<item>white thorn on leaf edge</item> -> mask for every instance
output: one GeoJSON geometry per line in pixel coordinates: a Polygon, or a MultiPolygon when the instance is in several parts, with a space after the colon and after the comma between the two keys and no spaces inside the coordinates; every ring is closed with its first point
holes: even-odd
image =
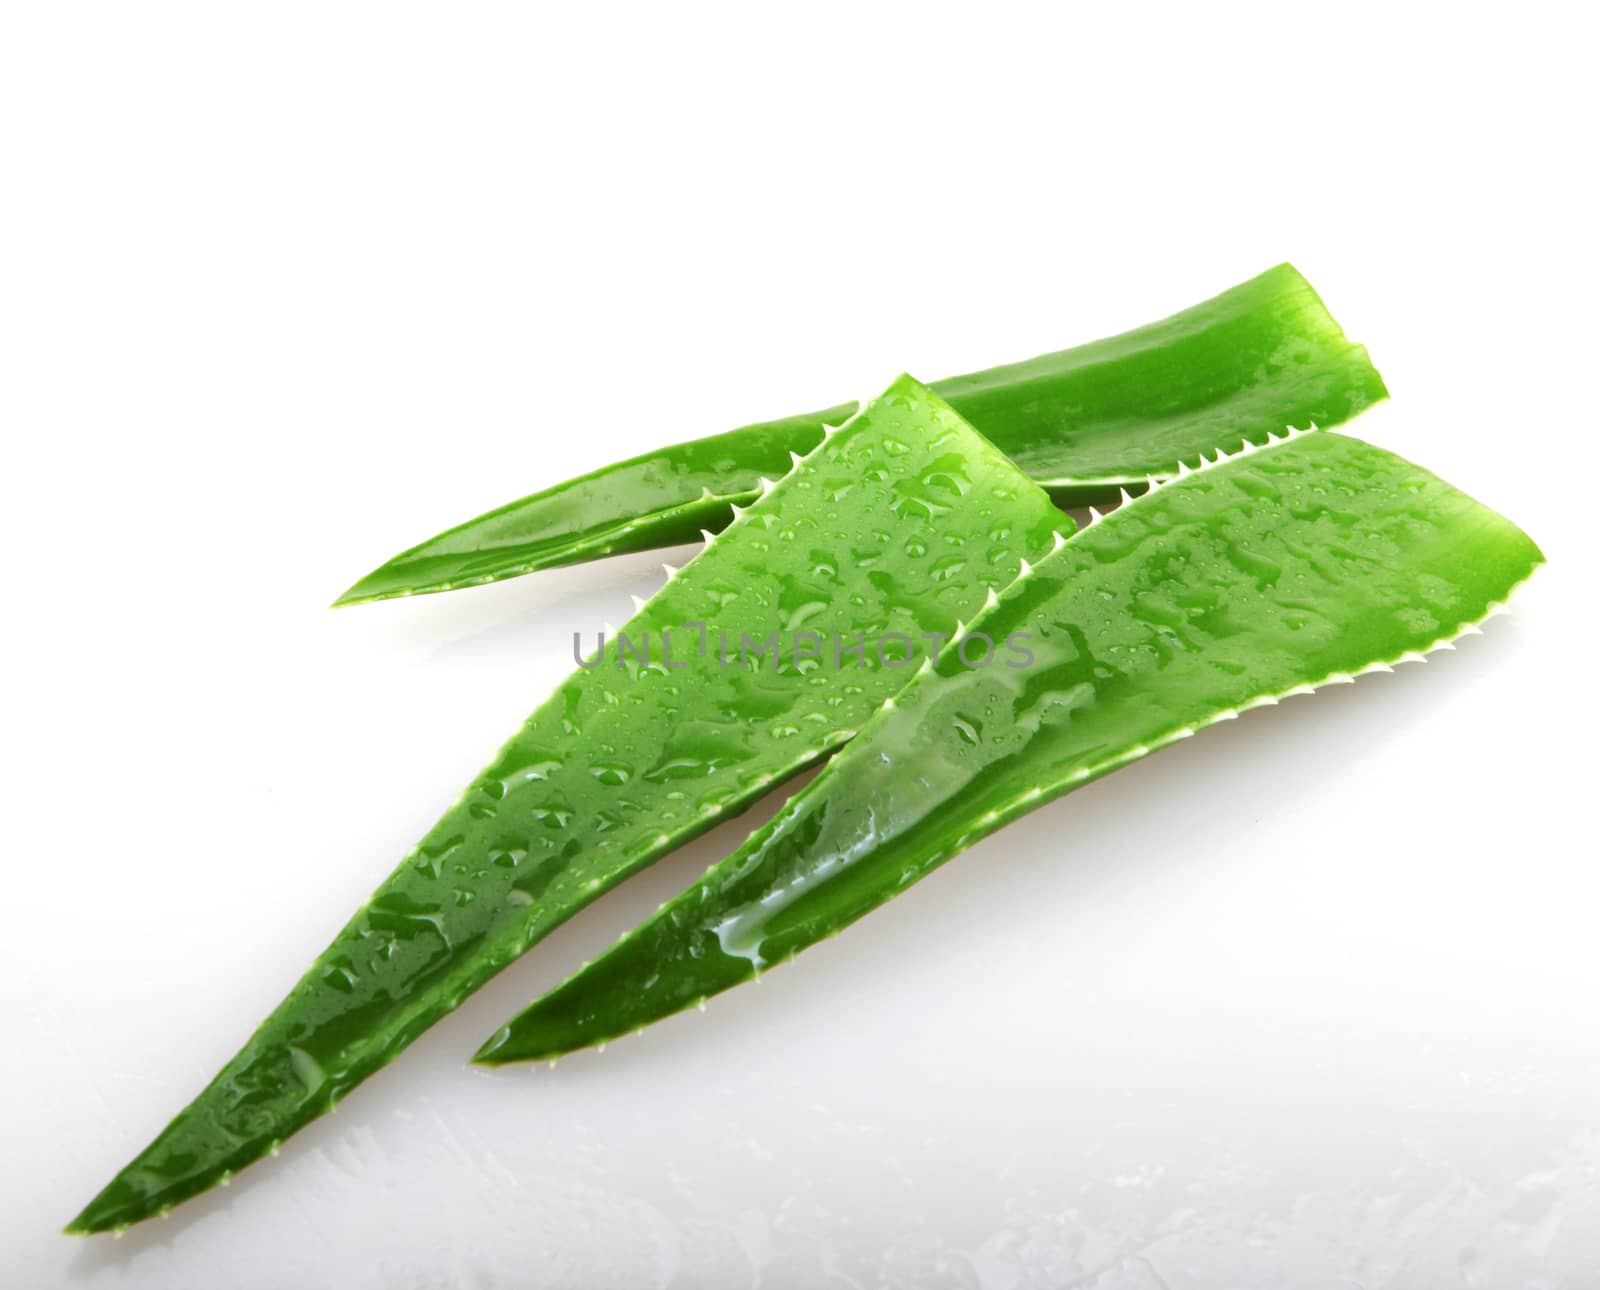
{"type": "MultiPolygon", "coordinates": [[[[1353,683],[1358,676],[1373,672],[1394,672],[1394,663],[1376,661],[1353,672],[1334,672],[1315,682],[1297,684],[1280,693],[1258,696],[1233,708],[1222,710],[1197,724],[1178,728],[1109,762],[1093,766],[1079,766],[1050,785],[1048,791],[1053,794],[1067,789],[1098,772],[1128,764],[1171,744],[1190,737],[1200,729],[1236,719],[1244,712],[1259,707],[1277,705],[1282,699],[1296,695],[1311,694],[1329,685],[1353,683]]],[[[1479,625],[1489,619],[1507,613],[1509,601],[1524,588],[1541,566],[1537,564],[1526,577],[1509,589],[1504,600],[1491,603],[1479,619],[1459,625],[1454,631],[1442,636],[1422,650],[1407,651],[1393,662],[1425,661],[1428,655],[1454,647],[1452,642],[1465,636],[1482,634],[1479,625]]],[[[1046,790],[1035,788],[1032,793],[1037,794],[1046,790]]]]}
{"type": "MultiPolygon", "coordinates": [[[[1237,458],[1270,448],[1317,431],[1317,426],[1313,421],[1306,430],[1287,425],[1282,433],[1267,432],[1267,443],[1259,444],[1245,439],[1232,453],[1216,448],[1210,457],[1203,451],[1198,454],[1198,465],[1192,466],[1181,460],[1177,462],[1175,473],[1161,478],[1153,474],[1146,476],[1146,490],[1136,497],[1130,494],[1126,485],[1119,486],[1119,511],[1152,496],[1171,483],[1216,467],[1237,458]]],[[[1086,528],[1092,527],[1106,518],[1097,508],[1089,506],[1090,521],[1086,528]]],[[[1055,551],[1066,541],[1058,532],[1055,551]]]]}
{"type": "MultiPolygon", "coordinates": [[[[1129,760],[1135,760],[1146,753],[1193,734],[1196,729],[1236,718],[1243,712],[1256,707],[1275,705],[1289,696],[1312,694],[1329,685],[1353,683],[1357,677],[1371,673],[1383,672],[1392,673],[1397,665],[1404,662],[1425,662],[1430,654],[1454,649],[1453,642],[1465,636],[1482,634],[1480,623],[1507,613],[1510,600],[1524,588],[1542,566],[1537,564],[1522,580],[1509,589],[1504,600],[1491,603],[1479,619],[1464,623],[1420,650],[1408,650],[1392,661],[1376,660],[1352,672],[1333,672],[1317,681],[1298,684],[1280,693],[1260,696],[1241,704],[1237,708],[1221,711],[1195,727],[1186,727],[1151,742],[1150,746],[1129,760]]],[[[1087,773],[1087,768],[1081,768],[1058,785],[1062,786],[1087,773]]]]}

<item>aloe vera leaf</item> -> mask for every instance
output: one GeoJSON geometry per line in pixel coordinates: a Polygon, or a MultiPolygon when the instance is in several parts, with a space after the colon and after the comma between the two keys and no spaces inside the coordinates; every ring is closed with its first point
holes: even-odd
{"type": "Polygon", "coordinates": [[[996,640],[1031,632],[1032,666],[969,668],[955,648],[924,669],[767,827],[595,961],[524,1011],[485,1045],[477,1060],[494,1063],[555,1056],[633,1031],[750,978],[853,922],[977,840],[1056,797],[1247,708],[1422,656],[1482,621],[1543,559],[1534,543],[1510,522],[1419,468],[1387,452],[1338,434],[1311,434],[1240,455],[1161,487],[1087,527],[1003,592],[966,640],[977,658],[980,631],[996,640]]]}
{"type": "Polygon", "coordinates": [[[951,633],[1069,522],[1025,476],[924,387],[904,377],[770,490],[665,586],[623,629],[631,641],[654,644],[646,666],[616,640],[557,689],[338,936],[287,998],[200,1096],[84,1210],[68,1230],[88,1233],[139,1221],[223,1180],[320,1115],[501,968],[616,882],[727,817],[849,738],[912,673],[896,663],[907,647],[894,642],[886,665],[875,650],[813,659],[809,632],[848,647],[897,633],[915,643],[925,633],[951,633]],[[707,654],[698,655],[699,624],[707,625],[707,654]],[[764,647],[776,627],[780,643],[775,658],[764,647]]]}
{"type": "MultiPolygon", "coordinates": [[[[1265,440],[1289,426],[1336,426],[1388,395],[1364,348],[1347,340],[1309,283],[1291,265],[1283,264],[1163,321],[1109,339],[935,384],[933,389],[1064,505],[1104,504],[1129,487],[1172,475],[1180,461],[1265,440]]],[[[353,585],[335,603],[349,604],[476,585],[551,567],[687,541],[727,523],[732,506],[753,499],[761,476],[778,476],[789,468],[790,453],[808,453],[822,437],[824,426],[845,420],[855,405],[847,403],[821,412],[758,424],[659,450],[578,477],[485,514],[398,555],[353,585]]]]}

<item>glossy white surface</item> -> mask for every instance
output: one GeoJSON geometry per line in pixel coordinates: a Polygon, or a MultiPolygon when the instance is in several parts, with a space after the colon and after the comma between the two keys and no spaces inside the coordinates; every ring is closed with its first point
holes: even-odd
{"type": "Polygon", "coordinates": [[[1600,1263],[1600,1045],[1592,795],[1595,263],[1580,125],[1596,107],[1579,44],[1554,6],[1438,27],[1381,9],[1227,19],[1192,7],[1119,20],[1042,11],[759,14],[406,12],[289,6],[8,10],[0,25],[4,477],[7,934],[0,941],[0,1115],[6,1151],[0,1230],[6,1285],[118,1287],[984,1287],[1585,1287],[1600,1263]],[[637,879],[542,945],[271,1162],[117,1242],[54,1233],[203,1083],[569,662],[571,633],[621,619],[660,579],[657,556],[608,561],[462,594],[329,613],[326,601],[394,550],[505,499],[637,450],[878,389],[902,368],[932,378],[1090,339],[1182,308],[1285,257],[1299,264],[1388,377],[1395,400],[1350,428],[1429,466],[1528,527],[1553,561],[1506,617],[1452,654],[1220,726],[1033,815],[796,964],[601,1054],[494,1076],[461,1063],[505,1017],[734,846],[775,800],[637,879]]]}

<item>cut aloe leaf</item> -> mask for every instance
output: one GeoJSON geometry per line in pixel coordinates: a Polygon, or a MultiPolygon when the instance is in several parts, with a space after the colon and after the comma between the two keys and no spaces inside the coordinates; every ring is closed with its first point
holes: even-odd
{"type": "MultiPolygon", "coordinates": [[[[1106,340],[935,384],[935,390],[1064,506],[1114,501],[1120,489],[1171,476],[1179,462],[1265,440],[1289,426],[1337,426],[1388,394],[1364,347],[1348,341],[1311,286],[1291,265],[1284,264],[1166,320],[1106,340]]],[[[398,555],[348,589],[336,603],[349,604],[469,586],[605,556],[686,542],[729,521],[732,506],[754,499],[762,476],[777,477],[789,469],[790,453],[807,453],[821,440],[824,426],[846,420],[855,405],[847,403],[821,412],[758,424],[645,454],[557,485],[481,516],[398,555]]]]}
{"type": "Polygon", "coordinates": [[[493,1063],[555,1056],[628,1033],[748,979],[855,921],[988,833],[1066,792],[1242,711],[1427,654],[1488,616],[1543,559],[1533,542],[1510,522],[1412,464],[1347,436],[1316,433],[1250,452],[1161,487],[1086,528],[1005,591],[967,639],[917,676],[767,827],[596,961],[522,1013],[485,1045],[477,1060],[493,1063]],[[997,641],[1029,632],[1030,666],[969,666],[984,654],[979,634],[997,641]]]}
{"type": "Polygon", "coordinates": [[[1017,468],[926,389],[904,377],[744,512],[541,707],[375,894],[218,1077],[84,1211],[67,1230],[92,1233],[138,1221],[225,1180],[325,1111],[523,951],[618,881],[724,819],[849,738],[908,677],[906,648],[971,617],[1069,522],[1017,468]]]}

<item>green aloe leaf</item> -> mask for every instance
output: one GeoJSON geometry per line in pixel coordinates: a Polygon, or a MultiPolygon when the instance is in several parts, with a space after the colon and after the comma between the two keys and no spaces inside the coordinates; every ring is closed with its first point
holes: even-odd
{"type": "Polygon", "coordinates": [[[601,957],[526,1010],[483,1047],[478,1060],[494,1063],[553,1056],[620,1036],[750,978],[853,922],[1004,823],[1149,753],[1251,708],[1424,655],[1482,621],[1543,559],[1535,544],[1510,522],[1426,472],[1382,450],[1340,435],[1316,433],[1254,451],[1163,486],[1086,528],[1005,591],[968,638],[918,675],[767,827],[601,957]],[[973,667],[982,654],[979,632],[996,640],[1031,632],[1032,665],[973,667]]]}
{"type": "MultiPolygon", "coordinates": [[[[1388,395],[1364,348],[1348,340],[1307,281],[1285,263],[1168,319],[1112,338],[935,384],[933,389],[1064,506],[1109,503],[1124,488],[1173,475],[1179,462],[1256,443],[1291,426],[1337,426],[1388,395]]],[[[754,499],[762,476],[776,477],[789,469],[790,453],[807,453],[821,440],[825,425],[843,422],[856,406],[847,403],[824,411],[758,424],[645,454],[543,490],[469,521],[398,555],[353,585],[335,603],[349,604],[476,585],[556,566],[689,541],[728,522],[734,506],[754,499]]]]}
{"type": "Polygon", "coordinates": [[[126,1226],[217,1184],[323,1113],[524,950],[618,881],[722,820],[848,739],[910,674],[899,662],[927,634],[950,634],[1070,522],[999,452],[918,383],[904,377],[762,497],[642,608],[617,637],[557,689],[347,925],[290,994],[200,1096],[94,1199],[67,1230],[87,1233],[126,1226]],[[840,665],[826,655],[835,642],[863,649],[840,665]],[[892,632],[901,637],[882,656],[871,646],[892,632]]]}

